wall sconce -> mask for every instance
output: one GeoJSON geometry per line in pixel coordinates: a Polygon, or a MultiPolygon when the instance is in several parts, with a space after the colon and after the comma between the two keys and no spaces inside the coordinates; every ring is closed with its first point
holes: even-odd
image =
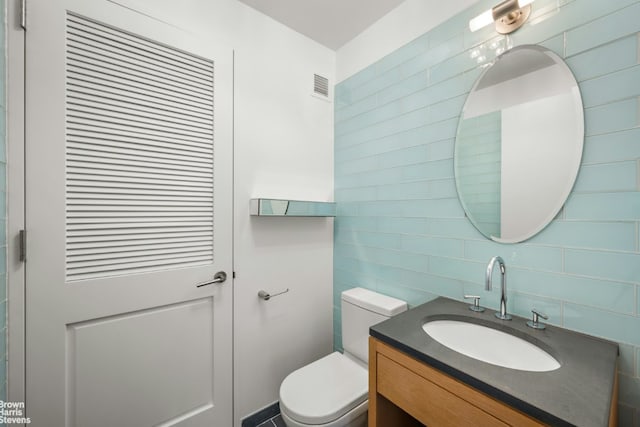
{"type": "Polygon", "coordinates": [[[535,0],[506,0],[501,3],[486,11],[469,21],[469,27],[472,33],[494,22],[496,27],[496,31],[501,34],[508,34],[520,28],[528,19],[531,12],[531,4],[535,0]]]}

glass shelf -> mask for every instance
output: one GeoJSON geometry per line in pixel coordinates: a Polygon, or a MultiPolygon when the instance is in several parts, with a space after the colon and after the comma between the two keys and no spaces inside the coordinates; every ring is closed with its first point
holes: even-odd
{"type": "Polygon", "coordinates": [[[333,202],[324,202],[292,200],[270,199],[258,198],[250,200],[250,214],[253,216],[276,216],[280,217],[284,216],[293,217],[336,217],[336,204],[333,202]]]}

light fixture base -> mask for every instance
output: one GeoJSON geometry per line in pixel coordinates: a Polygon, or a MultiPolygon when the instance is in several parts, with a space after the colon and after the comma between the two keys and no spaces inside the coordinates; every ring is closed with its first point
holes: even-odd
{"type": "Polygon", "coordinates": [[[508,34],[515,31],[519,28],[526,22],[530,15],[532,9],[530,4],[507,14],[497,19],[495,22],[496,31],[501,34],[508,34]]]}

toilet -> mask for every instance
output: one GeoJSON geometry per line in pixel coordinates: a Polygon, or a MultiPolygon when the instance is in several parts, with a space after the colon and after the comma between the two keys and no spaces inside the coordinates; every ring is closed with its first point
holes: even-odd
{"type": "Polygon", "coordinates": [[[342,293],[341,298],[342,320],[342,337],[344,353],[334,352],[291,373],[283,381],[280,388],[280,405],[281,415],[287,427],[363,427],[367,425],[368,391],[368,347],[369,327],[407,310],[406,302],[362,288],[353,288],[342,293]]]}

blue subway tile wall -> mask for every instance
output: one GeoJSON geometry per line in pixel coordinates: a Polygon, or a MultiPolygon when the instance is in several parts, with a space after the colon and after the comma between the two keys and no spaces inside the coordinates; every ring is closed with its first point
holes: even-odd
{"type": "Polygon", "coordinates": [[[534,306],[549,313],[553,324],[620,342],[620,426],[640,426],[640,0],[536,0],[530,22],[511,36],[499,36],[491,26],[471,34],[467,25],[469,19],[494,5],[495,0],[483,0],[336,86],[335,137],[335,196],[338,212],[335,222],[334,302],[335,348],[341,349],[340,292],[358,285],[407,300],[412,307],[442,295],[461,300],[466,292],[481,294],[483,304],[497,309],[499,298],[497,289],[490,293],[483,291],[483,273],[491,256],[500,254],[506,261],[510,276],[509,311],[526,317],[534,306]],[[563,56],[579,83],[585,106],[585,143],[580,173],[567,203],[551,224],[538,235],[521,244],[503,245],[486,240],[467,220],[457,197],[453,166],[453,153],[458,119],[466,96],[485,65],[503,49],[523,44],[540,44],[563,56]]]}

